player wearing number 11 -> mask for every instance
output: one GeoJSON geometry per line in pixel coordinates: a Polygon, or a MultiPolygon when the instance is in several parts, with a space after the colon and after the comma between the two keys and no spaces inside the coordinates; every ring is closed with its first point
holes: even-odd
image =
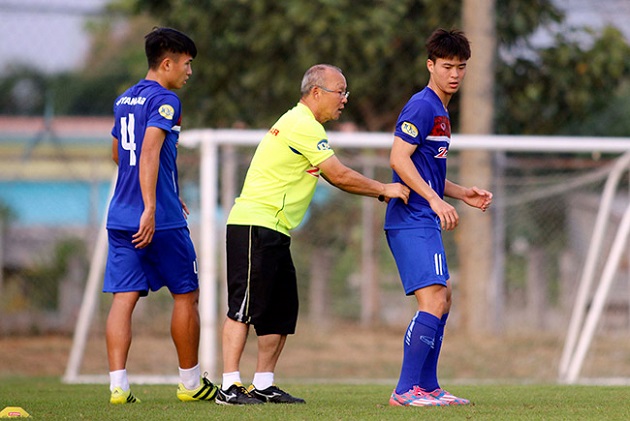
{"type": "Polygon", "coordinates": [[[139,402],[132,393],[127,376],[126,365],[132,337],[131,330],[132,313],[140,297],[164,287],[168,288],[174,300],[171,323],[171,335],[177,351],[180,380],[177,396],[182,401],[213,400],[218,389],[207,379],[201,377],[198,356],[200,329],[198,307],[199,287],[196,255],[186,222],[187,206],[180,200],[176,159],[182,111],[179,97],[171,90],[183,88],[192,73],[191,63],[197,52],[194,42],[184,34],[171,28],[156,28],[145,37],[145,49],[149,67],[146,77],[121,95],[114,103],[114,118],[112,156],[118,167],[118,177],[107,220],[109,247],[103,291],[114,295],[106,326],[106,338],[110,378],[111,403],[118,404],[139,402]]]}
{"type": "Polygon", "coordinates": [[[390,398],[390,405],[418,407],[470,404],[467,399],[459,398],[441,388],[437,378],[437,368],[445,326],[451,306],[451,284],[441,232],[455,229],[460,219],[454,206],[445,201],[444,197],[460,200],[468,205],[486,211],[492,202],[492,192],[476,187],[465,187],[452,182],[446,178],[446,162],[451,140],[451,130],[448,104],[463,82],[471,52],[469,41],[462,31],[438,29],[431,34],[426,44],[428,54],[426,63],[430,80],[425,88],[411,97],[400,113],[396,126],[394,140],[390,155],[390,163],[393,170],[393,181],[404,183],[411,191],[407,204],[395,198],[388,203],[385,222],[387,240],[397,265],[405,294],[416,298],[417,310],[409,324],[403,342],[403,361],[398,383],[390,398]]]}

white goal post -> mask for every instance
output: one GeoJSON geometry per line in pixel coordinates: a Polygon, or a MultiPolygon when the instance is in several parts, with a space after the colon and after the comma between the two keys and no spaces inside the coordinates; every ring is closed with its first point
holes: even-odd
{"type": "MultiPolygon", "coordinates": [[[[200,149],[200,177],[199,184],[201,193],[200,212],[200,242],[198,251],[200,266],[200,307],[201,328],[200,361],[201,368],[213,378],[219,374],[216,366],[218,327],[218,308],[217,304],[219,275],[218,248],[224,241],[218,228],[223,221],[218,221],[216,199],[219,193],[219,148],[224,145],[255,146],[267,132],[263,130],[194,129],[181,132],[180,146],[200,149]]],[[[542,136],[475,135],[453,134],[452,150],[475,150],[515,152],[595,152],[621,154],[630,150],[630,138],[603,138],[581,137],[542,136]]],[[[100,231],[91,262],[91,266],[77,323],[75,328],[72,346],[63,381],[68,383],[107,382],[107,376],[83,376],[80,372],[90,325],[97,306],[107,250],[106,233],[103,225],[100,231]]],[[[338,132],[332,131],[328,133],[332,148],[357,148],[361,149],[378,148],[390,148],[392,141],[392,133],[358,132],[338,132]]],[[[172,383],[178,380],[161,376],[131,376],[130,381],[138,383],[172,383]]],[[[582,319],[572,323],[581,330],[582,319]]],[[[575,350],[571,349],[566,355],[573,355],[575,350]]],[[[583,318],[583,312],[579,312],[578,318],[583,318]]]]}

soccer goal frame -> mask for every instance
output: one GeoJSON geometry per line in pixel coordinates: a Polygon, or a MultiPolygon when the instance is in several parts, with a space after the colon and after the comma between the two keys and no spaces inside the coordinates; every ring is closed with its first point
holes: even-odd
{"type": "MultiPolygon", "coordinates": [[[[225,242],[220,228],[225,221],[219,221],[216,198],[219,194],[219,176],[221,165],[219,158],[220,148],[226,146],[255,146],[267,132],[262,130],[195,129],[181,132],[180,145],[200,150],[200,240],[198,252],[200,264],[200,319],[201,323],[200,364],[202,371],[208,372],[211,377],[218,375],[216,364],[218,328],[218,307],[217,302],[219,276],[218,247],[225,242]]],[[[453,134],[452,149],[456,151],[479,150],[494,152],[573,152],[622,154],[630,150],[630,138],[611,138],[540,136],[476,135],[453,134]]],[[[90,328],[98,303],[98,297],[107,254],[107,236],[104,221],[98,234],[80,310],[75,327],[71,349],[63,381],[67,383],[107,383],[108,376],[81,375],[80,372],[90,328]]],[[[563,367],[560,380],[566,380],[566,367],[571,366],[574,374],[570,382],[578,382],[581,363],[592,338],[592,329],[583,325],[587,305],[589,284],[579,288],[586,291],[578,296],[575,306],[581,308],[572,315],[570,335],[565,344],[563,367]],[[576,338],[581,331],[580,350],[577,356],[575,350],[576,338]]],[[[336,148],[381,149],[391,147],[392,133],[360,132],[338,132],[330,131],[329,136],[330,143],[336,148]]],[[[174,383],[177,379],[159,375],[130,375],[130,381],[137,383],[174,383]]],[[[589,326],[598,321],[602,310],[588,316],[589,326]]],[[[627,169],[630,159],[625,154],[618,165],[627,169]]],[[[598,300],[604,303],[609,290],[603,289],[598,300]]],[[[610,272],[617,271],[616,263],[612,260],[610,272]]],[[[626,231],[630,231],[630,216],[628,216],[627,227],[626,231]]],[[[619,238],[620,246],[625,247],[625,241],[619,238]]],[[[593,281],[582,279],[581,284],[593,281]]],[[[596,230],[594,238],[602,234],[596,230]]],[[[595,230],[603,229],[596,223],[595,230]]]]}

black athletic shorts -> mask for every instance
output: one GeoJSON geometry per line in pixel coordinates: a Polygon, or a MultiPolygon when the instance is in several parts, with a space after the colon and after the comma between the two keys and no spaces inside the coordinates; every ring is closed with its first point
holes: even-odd
{"type": "Polygon", "coordinates": [[[227,257],[228,317],[237,321],[254,325],[257,335],[277,334],[286,335],[295,333],[298,313],[298,298],[296,274],[290,252],[290,237],[273,230],[257,226],[227,225],[227,257]]]}

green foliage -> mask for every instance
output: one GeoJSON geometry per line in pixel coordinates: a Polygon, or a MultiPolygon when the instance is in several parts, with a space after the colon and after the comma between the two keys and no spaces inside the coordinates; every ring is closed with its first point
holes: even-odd
{"type": "Polygon", "coordinates": [[[0,97],[0,114],[13,115],[26,115],[41,116],[49,109],[56,115],[111,115],[114,98],[122,92],[118,87],[126,85],[132,77],[128,69],[122,69],[116,72],[105,72],[98,74],[87,72],[69,72],[52,75],[46,75],[37,70],[29,68],[17,68],[0,79],[0,90],[9,94],[0,97]]]}
{"type": "Polygon", "coordinates": [[[102,115],[111,115],[113,106],[113,101],[117,94],[117,92],[111,88],[126,83],[129,77],[127,74],[117,73],[119,74],[108,74],[100,76],[93,76],[86,74],[74,75],[76,74],[67,74],[61,75],[55,78],[53,91],[60,94],[55,95],[55,114],[62,115],[68,115],[66,114],[87,116],[102,115]],[[67,87],[71,87],[73,89],[68,92],[67,87]]]}
{"type": "MultiPolygon", "coordinates": [[[[611,102],[622,98],[617,92],[619,88],[630,81],[630,47],[619,30],[609,27],[598,38],[593,34],[593,45],[589,48],[584,48],[583,31],[557,35],[553,45],[540,50],[533,58],[522,56],[513,63],[499,65],[497,72],[498,89],[497,102],[497,132],[513,134],[566,134],[575,135],[587,134],[579,129],[587,128],[582,122],[587,119],[594,121],[601,117],[605,118],[611,102]]],[[[622,102],[628,102],[625,95],[622,102]]]]}
{"type": "Polygon", "coordinates": [[[98,21],[94,21],[89,24],[88,28],[92,35],[92,49],[83,69],[77,72],[61,74],[52,76],[50,84],[54,93],[55,103],[55,114],[62,115],[111,115],[114,99],[132,84],[144,77],[146,73],[146,59],[144,53],[144,33],[149,31],[145,28],[150,25],[142,18],[132,20],[127,30],[121,34],[116,32],[116,15],[109,15],[98,21]]]}
{"type": "Polygon", "coordinates": [[[9,224],[13,222],[16,217],[16,213],[11,206],[0,200],[0,222],[5,229],[9,224]]]}
{"type": "MultiPolygon", "coordinates": [[[[0,88],[9,94],[0,98],[0,113],[38,115],[43,113],[47,95],[53,94],[55,114],[84,115],[109,115],[114,98],[146,73],[142,37],[157,25],[172,26],[189,33],[198,44],[199,54],[193,65],[193,79],[180,93],[185,107],[187,127],[267,127],[298,100],[301,77],[308,67],[319,62],[331,63],[343,68],[352,94],[340,122],[349,121],[366,130],[390,131],[401,108],[411,95],[425,85],[428,77],[425,64],[424,41],[435,27],[461,27],[462,1],[440,2],[425,0],[370,0],[359,2],[348,0],[257,0],[156,0],[119,0],[108,7],[108,14],[89,23],[93,46],[83,69],[78,72],[49,76],[27,68],[14,69],[0,79],[0,88]],[[124,31],[120,25],[120,16],[128,16],[124,31]]],[[[504,0],[496,3],[498,52],[496,66],[496,132],[514,134],[627,134],[627,118],[613,118],[629,102],[620,89],[630,81],[630,47],[619,31],[609,28],[599,34],[584,28],[563,29],[564,14],[549,0],[504,0]],[[531,34],[551,27],[557,35],[549,47],[532,46],[531,34]]],[[[450,103],[454,132],[458,130],[459,96],[450,103]]]]}
{"type": "Polygon", "coordinates": [[[630,101],[630,80],[625,79],[618,88],[615,93],[611,94],[610,100],[598,110],[587,115],[583,120],[572,122],[570,132],[577,133],[583,133],[595,136],[626,137],[630,134],[630,101]]]}
{"type": "Polygon", "coordinates": [[[356,195],[356,200],[348,200],[348,194],[325,183],[318,186],[314,202],[310,205],[305,222],[292,235],[292,243],[296,245],[293,253],[297,274],[302,303],[308,306],[309,302],[306,298],[311,284],[312,270],[316,270],[313,261],[315,255],[328,256],[329,260],[326,266],[330,269],[329,290],[329,298],[333,307],[339,306],[342,311],[334,313],[346,317],[352,318],[358,314],[358,308],[352,300],[357,298],[355,294],[348,290],[348,277],[359,268],[356,263],[361,259],[360,237],[352,230],[356,228],[356,219],[360,212],[360,197],[356,195]],[[330,225],[334,220],[334,226],[330,225]]]}
{"type": "MultiPolygon", "coordinates": [[[[411,95],[425,85],[428,77],[424,47],[425,38],[437,27],[461,27],[461,2],[437,2],[425,0],[373,0],[358,2],[347,0],[294,0],[279,2],[273,0],[245,1],[161,1],[135,0],[137,11],[147,11],[159,21],[187,32],[197,41],[200,53],[195,63],[194,89],[186,89],[182,97],[194,114],[194,125],[218,127],[243,122],[248,126],[267,127],[299,98],[299,84],[304,71],[313,64],[327,62],[342,67],[347,78],[351,97],[342,119],[352,121],[367,130],[391,130],[401,108],[411,95]]],[[[534,31],[540,22],[557,19],[558,15],[551,2],[540,0],[518,1],[500,2],[499,10],[523,12],[523,19],[508,19],[499,27],[505,31],[504,38],[510,44],[534,31]]],[[[457,101],[453,102],[452,112],[457,113],[457,101]]]]}
{"type": "Polygon", "coordinates": [[[503,48],[507,48],[516,47],[521,48],[528,44],[528,35],[532,34],[539,28],[548,25],[561,22],[564,18],[564,14],[555,7],[554,3],[543,0],[532,0],[528,1],[496,1],[496,31],[498,39],[498,44],[503,48]]]}
{"type": "Polygon", "coordinates": [[[0,79],[0,92],[4,93],[0,97],[0,114],[11,115],[40,115],[44,112],[46,89],[48,84],[47,77],[41,72],[31,68],[23,66],[19,66],[7,71],[6,75],[0,79]]]}
{"type": "Polygon", "coordinates": [[[84,241],[74,238],[69,238],[59,242],[56,246],[51,261],[42,263],[26,270],[24,276],[27,295],[34,308],[49,310],[57,309],[59,293],[59,285],[63,278],[67,273],[71,259],[80,259],[80,262],[86,270],[88,264],[84,241]]]}
{"type": "MultiPolygon", "coordinates": [[[[266,127],[299,98],[299,83],[306,68],[318,62],[330,62],[345,70],[354,98],[366,98],[361,92],[373,88],[365,83],[366,79],[374,83],[374,78],[369,78],[370,73],[379,72],[379,77],[385,73],[382,67],[390,54],[386,49],[401,7],[375,7],[375,1],[357,3],[346,1],[311,2],[301,1],[279,2],[266,0],[256,2],[240,1],[213,1],[197,2],[194,6],[187,1],[163,2],[159,3],[138,1],[138,9],[148,9],[161,20],[190,34],[198,45],[200,53],[194,65],[195,71],[192,82],[197,88],[187,90],[182,95],[185,102],[199,104],[195,124],[219,126],[229,126],[239,121],[251,126],[266,127]],[[382,36],[380,43],[372,43],[364,49],[366,37],[379,32],[382,36]],[[377,10],[382,18],[374,23],[377,10]]],[[[373,93],[391,101],[380,88],[373,93]]]]}
{"type": "Polygon", "coordinates": [[[111,115],[114,99],[133,83],[142,78],[146,73],[146,59],[144,55],[144,35],[153,26],[141,17],[132,19],[126,31],[118,31],[120,11],[115,11],[89,23],[88,28],[92,36],[90,53],[82,70],[49,75],[28,66],[19,66],[9,70],[0,77],[0,90],[5,94],[0,99],[0,114],[15,115],[43,115],[47,106],[56,115],[111,115]]]}
{"type": "MultiPolygon", "coordinates": [[[[237,123],[255,127],[267,127],[299,98],[299,82],[306,67],[319,62],[328,62],[340,66],[346,75],[352,95],[341,121],[351,121],[366,130],[391,130],[400,109],[411,95],[425,84],[428,76],[425,66],[424,39],[436,27],[461,27],[461,2],[442,3],[418,0],[391,1],[374,0],[357,3],[349,0],[231,1],[162,1],[134,0],[135,10],[149,13],[165,24],[179,28],[190,34],[198,43],[200,54],[195,64],[194,89],[186,89],[182,94],[194,126],[228,127],[237,123]]],[[[576,125],[587,117],[599,115],[622,80],[628,78],[628,46],[619,31],[609,29],[598,35],[579,28],[567,33],[560,31],[551,47],[537,49],[531,46],[530,35],[541,28],[560,24],[565,16],[549,0],[510,1],[497,2],[497,33],[499,50],[509,54],[498,55],[496,97],[497,103],[496,130],[500,133],[575,133],[585,126],[576,125]],[[585,40],[594,42],[590,48],[584,48],[585,40]]],[[[456,131],[459,102],[456,96],[450,107],[456,131]]]]}

